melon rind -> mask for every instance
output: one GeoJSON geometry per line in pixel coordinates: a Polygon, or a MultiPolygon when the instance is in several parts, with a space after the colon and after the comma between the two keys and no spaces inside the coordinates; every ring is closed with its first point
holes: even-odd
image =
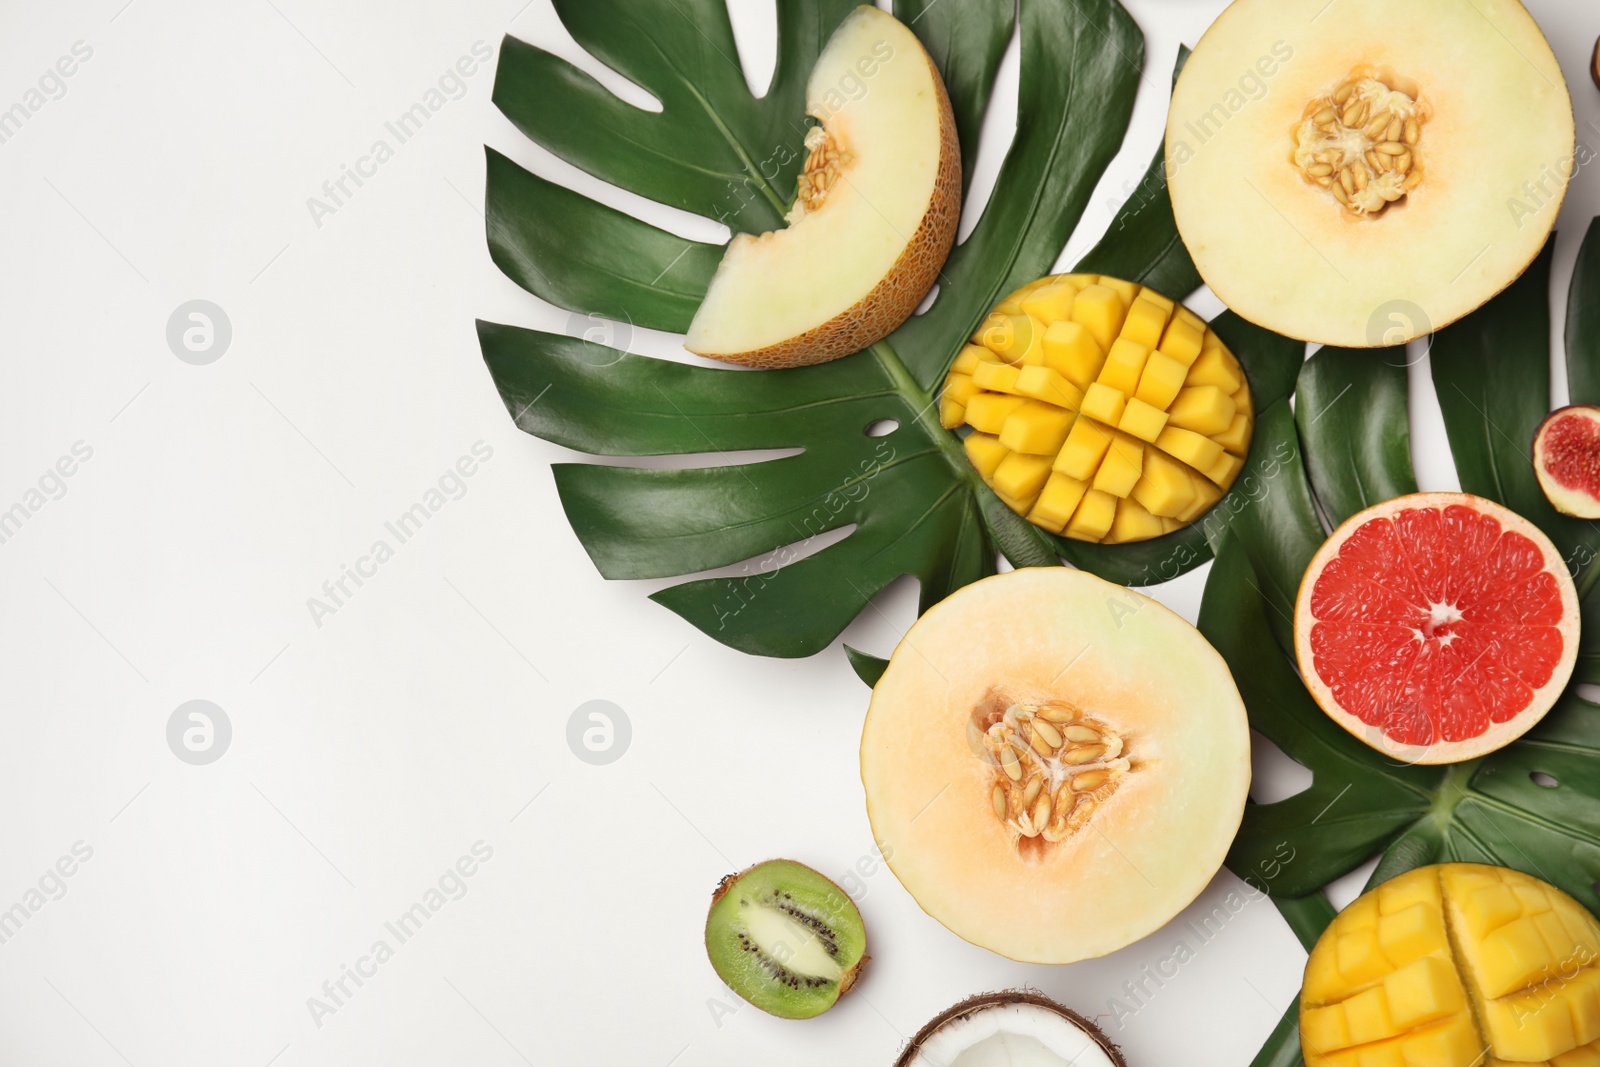
{"type": "Polygon", "coordinates": [[[1572,104],[1560,66],[1536,23],[1517,0],[1337,0],[1235,0],[1199,40],[1175,87],[1166,133],[1169,182],[1178,228],[1203,278],[1226,305],[1250,321],[1290,337],[1346,347],[1390,346],[1436,330],[1475,310],[1520,275],[1542,248],[1556,220],[1577,156],[1572,104]],[[1387,71],[1416,85],[1430,114],[1419,149],[1427,177],[1419,188],[1375,219],[1352,219],[1326,191],[1305,181],[1291,161],[1294,130],[1308,101],[1330,91],[1359,67],[1387,71]]]}
{"type": "Polygon", "coordinates": [[[1219,869],[1241,822],[1251,775],[1249,730],[1245,709],[1225,661],[1193,626],[1149,597],[1078,570],[1050,567],[1011,571],[966,586],[932,608],[909,629],[875,688],[862,734],[861,769],[872,832],[896,876],[927,913],[965,940],[1021,962],[1064,964],[1113,952],[1159,929],[1196,898],[1219,869]],[[973,708],[998,684],[1020,700],[1066,699],[1122,731],[1134,766],[1086,827],[1036,860],[1023,858],[990,804],[995,771],[969,747],[967,728],[973,708]]]}
{"type": "Polygon", "coordinates": [[[1294,621],[1295,649],[1304,683],[1320,707],[1342,728],[1369,746],[1403,763],[1428,765],[1449,764],[1472,759],[1504,747],[1536,725],[1552,708],[1569,682],[1578,654],[1580,611],[1576,591],[1559,552],[1542,530],[1521,516],[1492,501],[1464,493],[1419,493],[1402,496],[1359,512],[1341,524],[1315,554],[1304,575],[1297,596],[1294,621]],[[1400,743],[1337,704],[1330,686],[1316,673],[1309,631],[1316,621],[1311,612],[1312,591],[1318,578],[1350,534],[1366,522],[1413,508],[1441,509],[1458,504],[1495,518],[1504,530],[1518,532],[1538,545],[1561,591],[1563,652],[1547,684],[1536,690],[1528,708],[1507,722],[1493,724],[1478,737],[1456,742],[1440,741],[1424,746],[1400,743]]]}

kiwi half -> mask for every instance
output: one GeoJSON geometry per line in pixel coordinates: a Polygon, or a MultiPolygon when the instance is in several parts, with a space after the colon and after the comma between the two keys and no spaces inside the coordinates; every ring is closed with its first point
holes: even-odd
{"type": "Polygon", "coordinates": [[[770,860],[724,878],[716,889],[707,918],[705,938],[709,959],[720,978],[736,993],[761,1010],[782,1018],[809,1019],[829,1009],[854,985],[865,962],[865,932],[860,913],[848,895],[834,883],[810,867],[788,860],[770,860]]]}

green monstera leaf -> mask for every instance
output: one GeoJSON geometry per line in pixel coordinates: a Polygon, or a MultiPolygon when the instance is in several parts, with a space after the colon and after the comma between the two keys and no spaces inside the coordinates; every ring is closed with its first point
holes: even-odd
{"type": "MultiPolygon", "coordinates": [[[[1551,882],[1600,913],[1600,729],[1600,706],[1577,694],[1576,684],[1600,676],[1600,634],[1585,626],[1574,685],[1541,724],[1515,743],[1480,759],[1446,767],[1409,766],[1390,760],[1353,738],[1321,711],[1296,672],[1290,623],[1299,577],[1326,534],[1316,507],[1335,525],[1370,504],[1417,490],[1409,454],[1407,355],[1402,348],[1349,351],[1324,348],[1299,371],[1294,420],[1299,454],[1283,456],[1253,512],[1232,521],[1217,540],[1198,625],[1228,661],[1247,705],[1252,726],[1314,775],[1308,789],[1275,803],[1250,805],[1228,860],[1229,869],[1271,895],[1308,948],[1334,916],[1323,887],[1380,854],[1372,884],[1427,863],[1460,860],[1514,867],[1551,882]]],[[[1430,366],[1462,488],[1514,508],[1543,528],[1566,555],[1587,613],[1600,603],[1593,560],[1600,529],[1555,513],[1538,489],[1529,453],[1534,429],[1549,410],[1550,247],[1517,282],[1480,311],[1432,337],[1430,366]]],[[[1589,312],[1600,298],[1600,229],[1599,223],[1588,234],[1571,289],[1567,353],[1574,400],[1593,401],[1600,390],[1600,330],[1589,312]]],[[[1258,1067],[1300,1063],[1293,1005],[1254,1063],[1258,1067]]]]}
{"type": "MultiPolygon", "coordinates": [[[[569,521],[602,575],[615,579],[674,577],[744,564],[734,576],[694,578],[652,597],[718,640],[754,654],[803,657],[825,648],[891,581],[908,574],[919,579],[923,608],[995,569],[997,552],[1018,566],[1069,562],[1126,583],[1147,584],[1172,578],[1211,557],[1207,534],[1198,526],[1141,544],[1105,547],[1074,542],[1041,531],[1007,509],[970,468],[957,437],[939,427],[935,399],[946,368],[985,314],[1007,291],[1050,270],[1125,135],[1143,63],[1142,33],[1115,0],[1022,0],[1018,129],[978,223],[945,263],[932,307],[868,350],[817,368],[754,373],[644,358],[576,339],[503,325],[479,324],[484,361],[518,427],[590,455],[714,454],[725,462],[687,470],[558,463],[555,479],[569,521]],[[759,449],[800,449],[786,458],[740,463],[738,454],[759,449]]],[[[580,46],[660,100],[659,112],[633,107],[564,60],[512,38],[504,42],[493,99],[522,133],[591,174],[643,196],[753,233],[779,225],[802,161],[804,81],[820,49],[852,4],[835,0],[778,0],[778,59],[768,92],[752,96],[740,67],[723,0],[556,0],[557,13],[580,46]]],[[[536,175],[490,149],[485,209],[489,247],[497,266],[525,289],[564,308],[670,332],[687,328],[723,248],[673,235],[536,175]]],[[[915,30],[945,78],[969,170],[1014,12],[1010,0],[901,0],[894,13],[915,30]]],[[[1084,268],[1142,281],[1182,299],[1201,281],[1176,231],[1160,153],[1084,268]]],[[[1259,406],[1287,397],[1304,349],[1225,313],[1213,324],[1245,364],[1259,406]]],[[[854,664],[871,678],[881,662],[859,655],[854,664]]]]}

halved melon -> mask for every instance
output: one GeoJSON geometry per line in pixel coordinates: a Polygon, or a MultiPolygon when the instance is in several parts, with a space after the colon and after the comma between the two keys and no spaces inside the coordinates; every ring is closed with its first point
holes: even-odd
{"type": "Polygon", "coordinates": [[[696,354],[755,367],[788,367],[819,363],[853,353],[881,339],[908,318],[933,285],[953,243],[960,211],[961,165],[952,111],[941,78],[915,35],[891,15],[864,5],[844,19],[817,60],[807,85],[807,113],[821,122],[806,135],[807,159],[786,229],[733,238],[688,331],[686,347],[696,354]]]}
{"type": "Polygon", "coordinates": [[[1577,164],[1572,103],[1558,63],[1537,25],[1517,0],[1234,0],[1198,43],[1175,87],[1166,133],[1169,184],[1178,227],[1204,279],[1229,307],[1262,326],[1295,338],[1349,347],[1398,344],[1441,327],[1476,309],[1520,275],[1546,242],[1577,164]]]}
{"type": "Polygon", "coordinates": [[[966,586],[931,609],[909,629],[875,688],[863,731],[860,760],[870,822],[892,870],[924,910],[960,937],[1021,962],[1067,963],[1112,952],[1159,929],[1194,899],[1217,871],[1241,821],[1251,774],[1248,727],[1243,703],[1223,659],[1192,626],[1152,599],[1081,571],[1051,567],[1012,571],[966,586]]]}

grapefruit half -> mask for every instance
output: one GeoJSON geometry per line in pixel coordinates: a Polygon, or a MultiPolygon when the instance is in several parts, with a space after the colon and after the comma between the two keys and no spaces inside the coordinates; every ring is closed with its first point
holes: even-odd
{"type": "Polygon", "coordinates": [[[1569,680],[1577,655],[1579,608],[1575,587],[1556,548],[1535,525],[1496,503],[1468,494],[1419,492],[1364,509],[1339,527],[1313,558],[1298,592],[1295,621],[1296,654],[1308,690],[1333,720],[1373,748],[1410,763],[1437,764],[1467,760],[1502,747],[1534,726],[1552,707],[1569,680]]]}

